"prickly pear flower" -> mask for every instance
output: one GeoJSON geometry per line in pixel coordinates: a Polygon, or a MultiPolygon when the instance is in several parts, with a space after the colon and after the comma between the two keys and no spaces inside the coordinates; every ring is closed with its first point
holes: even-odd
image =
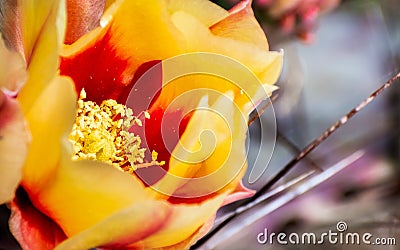
{"type": "MultiPolygon", "coordinates": [[[[206,0],[165,0],[67,1],[67,38],[63,41],[65,3],[57,1],[20,1],[16,7],[18,20],[3,19],[16,26],[16,32],[4,34],[7,44],[24,56],[28,78],[15,100],[21,107],[21,117],[27,121],[31,138],[31,143],[23,164],[21,185],[11,205],[12,213],[10,224],[11,231],[24,249],[88,249],[97,247],[131,249],[174,248],[187,248],[208,231],[220,206],[248,196],[253,193],[240,184],[246,169],[246,153],[245,144],[248,116],[253,109],[275,89],[273,85],[279,75],[282,62],[282,53],[269,52],[267,39],[254,17],[249,1],[244,1],[228,11],[206,0]]],[[[15,145],[18,141],[6,140],[7,145],[15,145]]],[[[10,146],[10,152],[17,152],[10,146]]]]}

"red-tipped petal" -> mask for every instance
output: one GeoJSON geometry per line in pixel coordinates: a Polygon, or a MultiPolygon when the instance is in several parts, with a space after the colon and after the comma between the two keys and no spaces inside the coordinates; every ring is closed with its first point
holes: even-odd
{"type": "Polygon", "coordinates": [[[259,48],[268,50],[268,42],[266,37],[264,33],[259,24],[255,18],[251,6],[252,1],[248,0],[241,2],[235,6],[230,10],[230,15],[224,19],[210,27],[211,32],[216,35],[256,45],[259,48]]]}
{"type": "Polygon", "coordinates": [[[58,250],[83,249],[87,249],[104,246],[109,247],[122,247],[141,240],[158,232],[169,219],[171,211],[171,207],[166,203],[162,201],[143,201],[141,202],[135,203],[129,207],[115,213],[111,215],[97,224],[68,239],[57,247],[58,250]]]}
{"type": "Polygon", "coordinates": [[[240,182],[237,186],[235,190],[230,194],[227,197],[224,201],[222,206],[226,205],[239,200],[251,197],[252,196],[255,194],[255,191],[247,188],[247,187],[244,186],[242,182],[240,182]]]}
{"type": "Polygon", "coordinates": [[[118,1],[103,15],[102,26],[94,30],[71,45],[66,47],[62,54],[60,70],[62,75],[67,75],[73,78],[78,92],[85,87],[88,99],[99,102],[105,99],[113,99],[117,100],[131,82],[138,68],[146,62],[164,59],[182,52],[178,41],[180,37],[178,32],[170,21],[165,1],[143,0],[139,1],[118,1]]]}
{"type": "Polygon", "coordinates": [[[13,234],[23,249],[34,249],[49,250],[54,249],[55,246],[66,238],[66,236],[56,223],[42,213],[33,206],[23,189],[20,189],[17,196],[11,204],[11,209],[12,213],[10,219],[10,229],[13,234]]]}
{"type": "Polygon", "coordinates": [[[142,243],[145,249],[150,249],[168,246],[172,246],[192,237],[198,230],[214,216],[217,210],[221,205],[227,194],[221,194],[200,204],[181,204],[171,205],[172,209],[172,213],[166,221],[163,227],[155,234],[143,240],[142,243]]]}
{"type": "Polygon", "coordinates": [[[191,199],[206,196],[210,194],[224,192],[234,189],[246,166],[245,137],[247,121],[242,112],[232,101],[232,94],[227,93],[227,95],[221,95],[213,105],[208,105],[208,101],[206,97],[198,104],[199,109],[194,111],[185,131],[182,135],[177,146],[173,149],[173,156],[169,162],[170,166],[168,174],[153,187],[165,194],[179,198],[191,199]],[[203,131],[209,131],[205,134],[203,131]]]}
{"type": "Polygon", "coordinates": [[[68,236],[77,235],[85,230],[94,226],[107,218],[111,215],[134,204],[143,202],[148,199],[142,184],[133,176],[118,170],[108,164],[96,161],[83,160],[73,161],[69,159],[70,155],[66,154],[57,169],[50,183],[42,189],[38,195],[33,195],[29,194],[32,201],[41,211],[56,221],[68,236]]]}

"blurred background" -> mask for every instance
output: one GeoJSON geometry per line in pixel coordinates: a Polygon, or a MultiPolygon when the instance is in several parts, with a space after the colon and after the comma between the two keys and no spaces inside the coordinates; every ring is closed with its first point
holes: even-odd
{"type": "MultiPolygon", "coordinates": [[[[219,211],[214,231],[200,241],[192,249],[320,249],[400,249],[400,87],[400,81],[396,82],[302,159],[294,160],[300,152],[400,70],[400,0],[394,0],[298,0],[253,0],[253,6],[256,16],[266,31],[272,51],[283,49],[285,57],[283,73],[278,83],[279,89],[272,98],[273,105],[268,107],[262,115],[251,124],[249,136],[249,171],[243,182],[248,188],[262,191],[254,198],[238,202],[223,208],[219,211]],[[324,232],[335,230],[338,221],[345,221],[348,227],[347,232],[369,232],[375,237],[396,238],[397,246],[379,246],[327,244],[322,246],[265,244],[258,243],[257,236],[265,231],[279,233],[324,232]],[[268,165],[267,169],[254,183],[248,180],[251,170],[261,172],[268,165]],[[272,133],[275,117],[277,124],[278,134],[272,133]],[[290,170],[274,178],[285,167],[290,170]],[[266,131],[266,136],[260,139],[259,134],[266,131]]],[[[0,249],[20,249],[7,230],[9,212],[6,206],[0,206],[0,249]]],[[[233,6],[234,0],[214,1],[226,8],[233,6]]]]}
{"type": "MultiPolygon", "coordinates": [[[[269,155],[272,146],[270,138],[259,139],[260,131],[273,129],[274,113],[277,120],[277,139],[272,157],[264,174],[255,183],[249,183],[248,174],[244,180],[247,187],[261,191],[256,198],[242,201],[221,209],[213,231],[192,249],[400,249],[400,144],[400,81],[396,82],[357,114],[338,129],[303,159],[292,161],[291,170],[279,177],[277,183],[274,177],[306,147],[392,77],[400,71],[400,0],[369,1],[365,0],[334,1],[330,0],[283,1],[277,0],[253,0],[255,13],[265,30],[272,50],[284,50],[284,69],[278,84],[280,88],[272,99],[273,109],[269,106],[261,117],[250,126],[249,159],[249,174],[252,168],[262,170],[267,162],[256,160],[264,154],[257,152],[262,144],[265,149],[265,154],[269,155]],[[281,245],[276,242],[272,244],[260,244],[257,240],[258,235],[268,229],[268,233],[315,232],[338,232],[336,226],[341,220],[347,224],[347,232],[371,233],[374,238],[395,238],[397,245],[390,246],[341,244],[303,245],[281,245]]],[[[224,6],[229,8],[234,1],[217,1],[224,6]]]]}

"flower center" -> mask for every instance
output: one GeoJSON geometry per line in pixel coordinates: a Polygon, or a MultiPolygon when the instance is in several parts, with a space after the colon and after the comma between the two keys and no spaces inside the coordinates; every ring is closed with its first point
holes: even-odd
{"type": "MultiPolygon", "coordinates": [[[[134,116],[132,110],[121,104],[119,104],[114,100],[104,100],[101,105],[91,101],[86,101],[86,92],[82,89],[78,102],[75,123],[69,138],[73,145],[74,151],[73,160],[84,159],[96,160],[109,163],[121,170],[129,172],[133,172],[137,169],[154,165],[164,165],[165,161],[157,162],[157,152],[152,152],[152,160],[149,162],[145,162],[145,155],[146,149],[140,146],[142,141],[140,137],[127,130],[133,126],[142,126],[142,122],[138,117],[134,116]]],[[[150,119],[149,112],[144,112],[145,118],[150,119]]]]}

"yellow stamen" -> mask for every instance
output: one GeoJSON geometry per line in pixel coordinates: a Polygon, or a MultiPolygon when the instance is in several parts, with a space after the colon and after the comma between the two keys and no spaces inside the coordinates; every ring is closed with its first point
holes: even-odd
{"type": "Polygon", "coordinates": [[[146,110],[144,113],[146,119],[150,119],[150,115],[146,110]]]}
{"type": "MultiPolygon", "coordinates": [[[[145,154],[146,148],[140,147],[142,141],[140,137],[128,131],[132,126],[142,126],[142,121],[138,118],[134,116],[132,110],[121,104],[119,104],[114,100],[105,100],[100,106],[96,103],[91,101],[85,101],[86,97],[86,92],[82,89],[78,102],[76,120],[69,138],[74,147],[73,160],[84,159],[97,160],[109,163],[121,170],[131,172],[139,168],[147,167],[153,165],[164,165],[166,162],[157,162],[157,152],[152,151],[152,162],[145,162],[145,154]]],[[[149,115],[146,111],[144,116],[149,119],[149,115]]]]}

